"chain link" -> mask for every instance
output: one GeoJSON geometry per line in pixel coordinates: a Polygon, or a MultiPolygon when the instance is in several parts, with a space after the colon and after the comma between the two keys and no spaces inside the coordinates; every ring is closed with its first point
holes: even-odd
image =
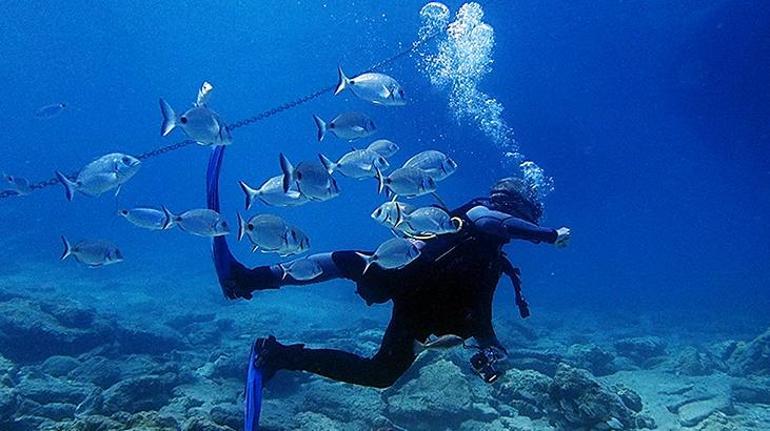
{"type": "MultiPolygon", "coordinates": [[[[227,125],[227,129],[230,131],[250,125],[271,117],[277,114],[313,100],[327,93],[332,93],[337,86],[330,86],[318,90],[305,96],[270,109],[257,114],[251,117],[243,119],[227,125]]],[[[371,66],[368,70],[375,71],[395,61],[400,58],[410,54],[418,48],[430,40],[435,38],[442,31],[438,31],[413,43],[409,48],[402,51],[371,66]]],[[[195,143],[193,140],[184,140],[175,143],[159,147],[155,149],[139,154],[136,158],[142,161],[146,160],[171,152],[181,149],[195,143]]],[[[57,185],[61,182],[55,176],[46,180],[31,184],[30,190],[38,190],[57,185]]],[[[0,193],[0,199],[6,198],[19,195],[15,190],[5,190],[0,193]]],[[[77,172],[66,175],[69,179],[77,176],[77,172]]]]}

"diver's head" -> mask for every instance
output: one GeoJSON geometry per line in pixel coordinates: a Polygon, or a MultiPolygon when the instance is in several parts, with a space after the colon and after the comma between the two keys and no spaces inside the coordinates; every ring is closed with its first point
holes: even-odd
{"type": "Polygon", "coordinates": [[[506,213],[533,223],[538,224],[543,212],[543,206],[538,200],[534,191],[521,179],[513,177],[508,177],[499,180],[492,186],[489,196],[492,209],[506,213]]]}

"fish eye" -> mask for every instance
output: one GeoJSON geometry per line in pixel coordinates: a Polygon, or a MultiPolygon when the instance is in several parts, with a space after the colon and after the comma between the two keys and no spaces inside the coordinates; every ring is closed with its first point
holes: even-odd
{"type": "Polygon", "coordinates": [[[247,226],[247,230],[252,230],[254,229],[254,225],[252,223],[248,223],[247,226]]]}
{"type": "Polygon", "coordinates": [[[188,120],[186,116],[182,116],[181,118],[180,116],[180,122],[183,124],[187,124],[188,120]]]}
{"type": "Polygon", "coordinates": [[[124,164],[129,165],[130,165],[132,161],[130,157],[126,156],[124,156],[121,160],[124,164]]]}
{"type": "Polygon", "coordinates": [[[296,175],[297,179],[300,180],[302,179],[302,174],[301,172],[297,172],[296,175]]]}
{"type": "Polygon", "coordinates": [[[123,216],[128,215],[128,210],[124,209],[120,211],[120,214],[125,215],[123,216]]]}
{"type": "Polygon", "coordinates": [[[401,89],[399,89],[398,94],[403,97],[404,95],[404,91],[401,89]]]}

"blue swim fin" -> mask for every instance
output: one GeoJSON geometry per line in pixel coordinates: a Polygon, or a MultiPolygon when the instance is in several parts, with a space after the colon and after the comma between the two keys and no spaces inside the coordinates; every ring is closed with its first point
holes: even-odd
{"type": "Polygon", "coordinates": [[[259,422],[261,410],[262,398],[262,370],[256,367],[255,363],[257,354],[255,344],[252,344],[251,353],[249,359],[245,392],[244,429],[244,431],[255,431],[259,430],[259,422]]]}
{"type": "MultiPolygon", "coordinates": [[[[218,236],[213,238],[212,249],[212,254],[215,267],[222,291],[225,296],[232,299],[234,297],[229,286],[226,281],[232,279],[232,268],[238,263],[230,251],[224,236],[218,236]]],[[[213,150],[209,160],[207,171],[206,185],[207,197],[207,207],[212,210],[220,212],[219,181],[225,146],[217,146],[213,150]]]]}

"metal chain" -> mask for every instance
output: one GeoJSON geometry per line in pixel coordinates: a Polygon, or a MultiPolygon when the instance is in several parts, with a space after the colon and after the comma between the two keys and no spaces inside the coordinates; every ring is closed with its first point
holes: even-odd
{"type": "MultiPolygon", "coordinates": [[[[306,103],[334,90],[337,86],[330,86],[318,90],[305,96],[283,104],[257,114],[251,117],[237,121],[226,126],[230,131],[253,124],[295,107],[306,103]]],[[[373,71],[377,70],[395,61],[400,58],[410,54],[425,43],[439,35],[442,31],[438,31],[430,35],[415,42],[408,48],[371,66],[368,70],[373,71]]],[[[142,161],[146,160],[171,152],[181,149],[195,143],[193,140],[184,140],[175,143],[159,147],[149,151],[139,154],[136,158],[142,161]]],[[[31,184],[30,190],[38,190],[57,185],[61,182],[55,176],[46,180],[31,184]]],[[[6,198],[19,195],[15,190],[5,190],[0,193],[0,199],[6,198]]],[[[77,177],[77,172],[66,175],[71,178],[77,177]]]]}

